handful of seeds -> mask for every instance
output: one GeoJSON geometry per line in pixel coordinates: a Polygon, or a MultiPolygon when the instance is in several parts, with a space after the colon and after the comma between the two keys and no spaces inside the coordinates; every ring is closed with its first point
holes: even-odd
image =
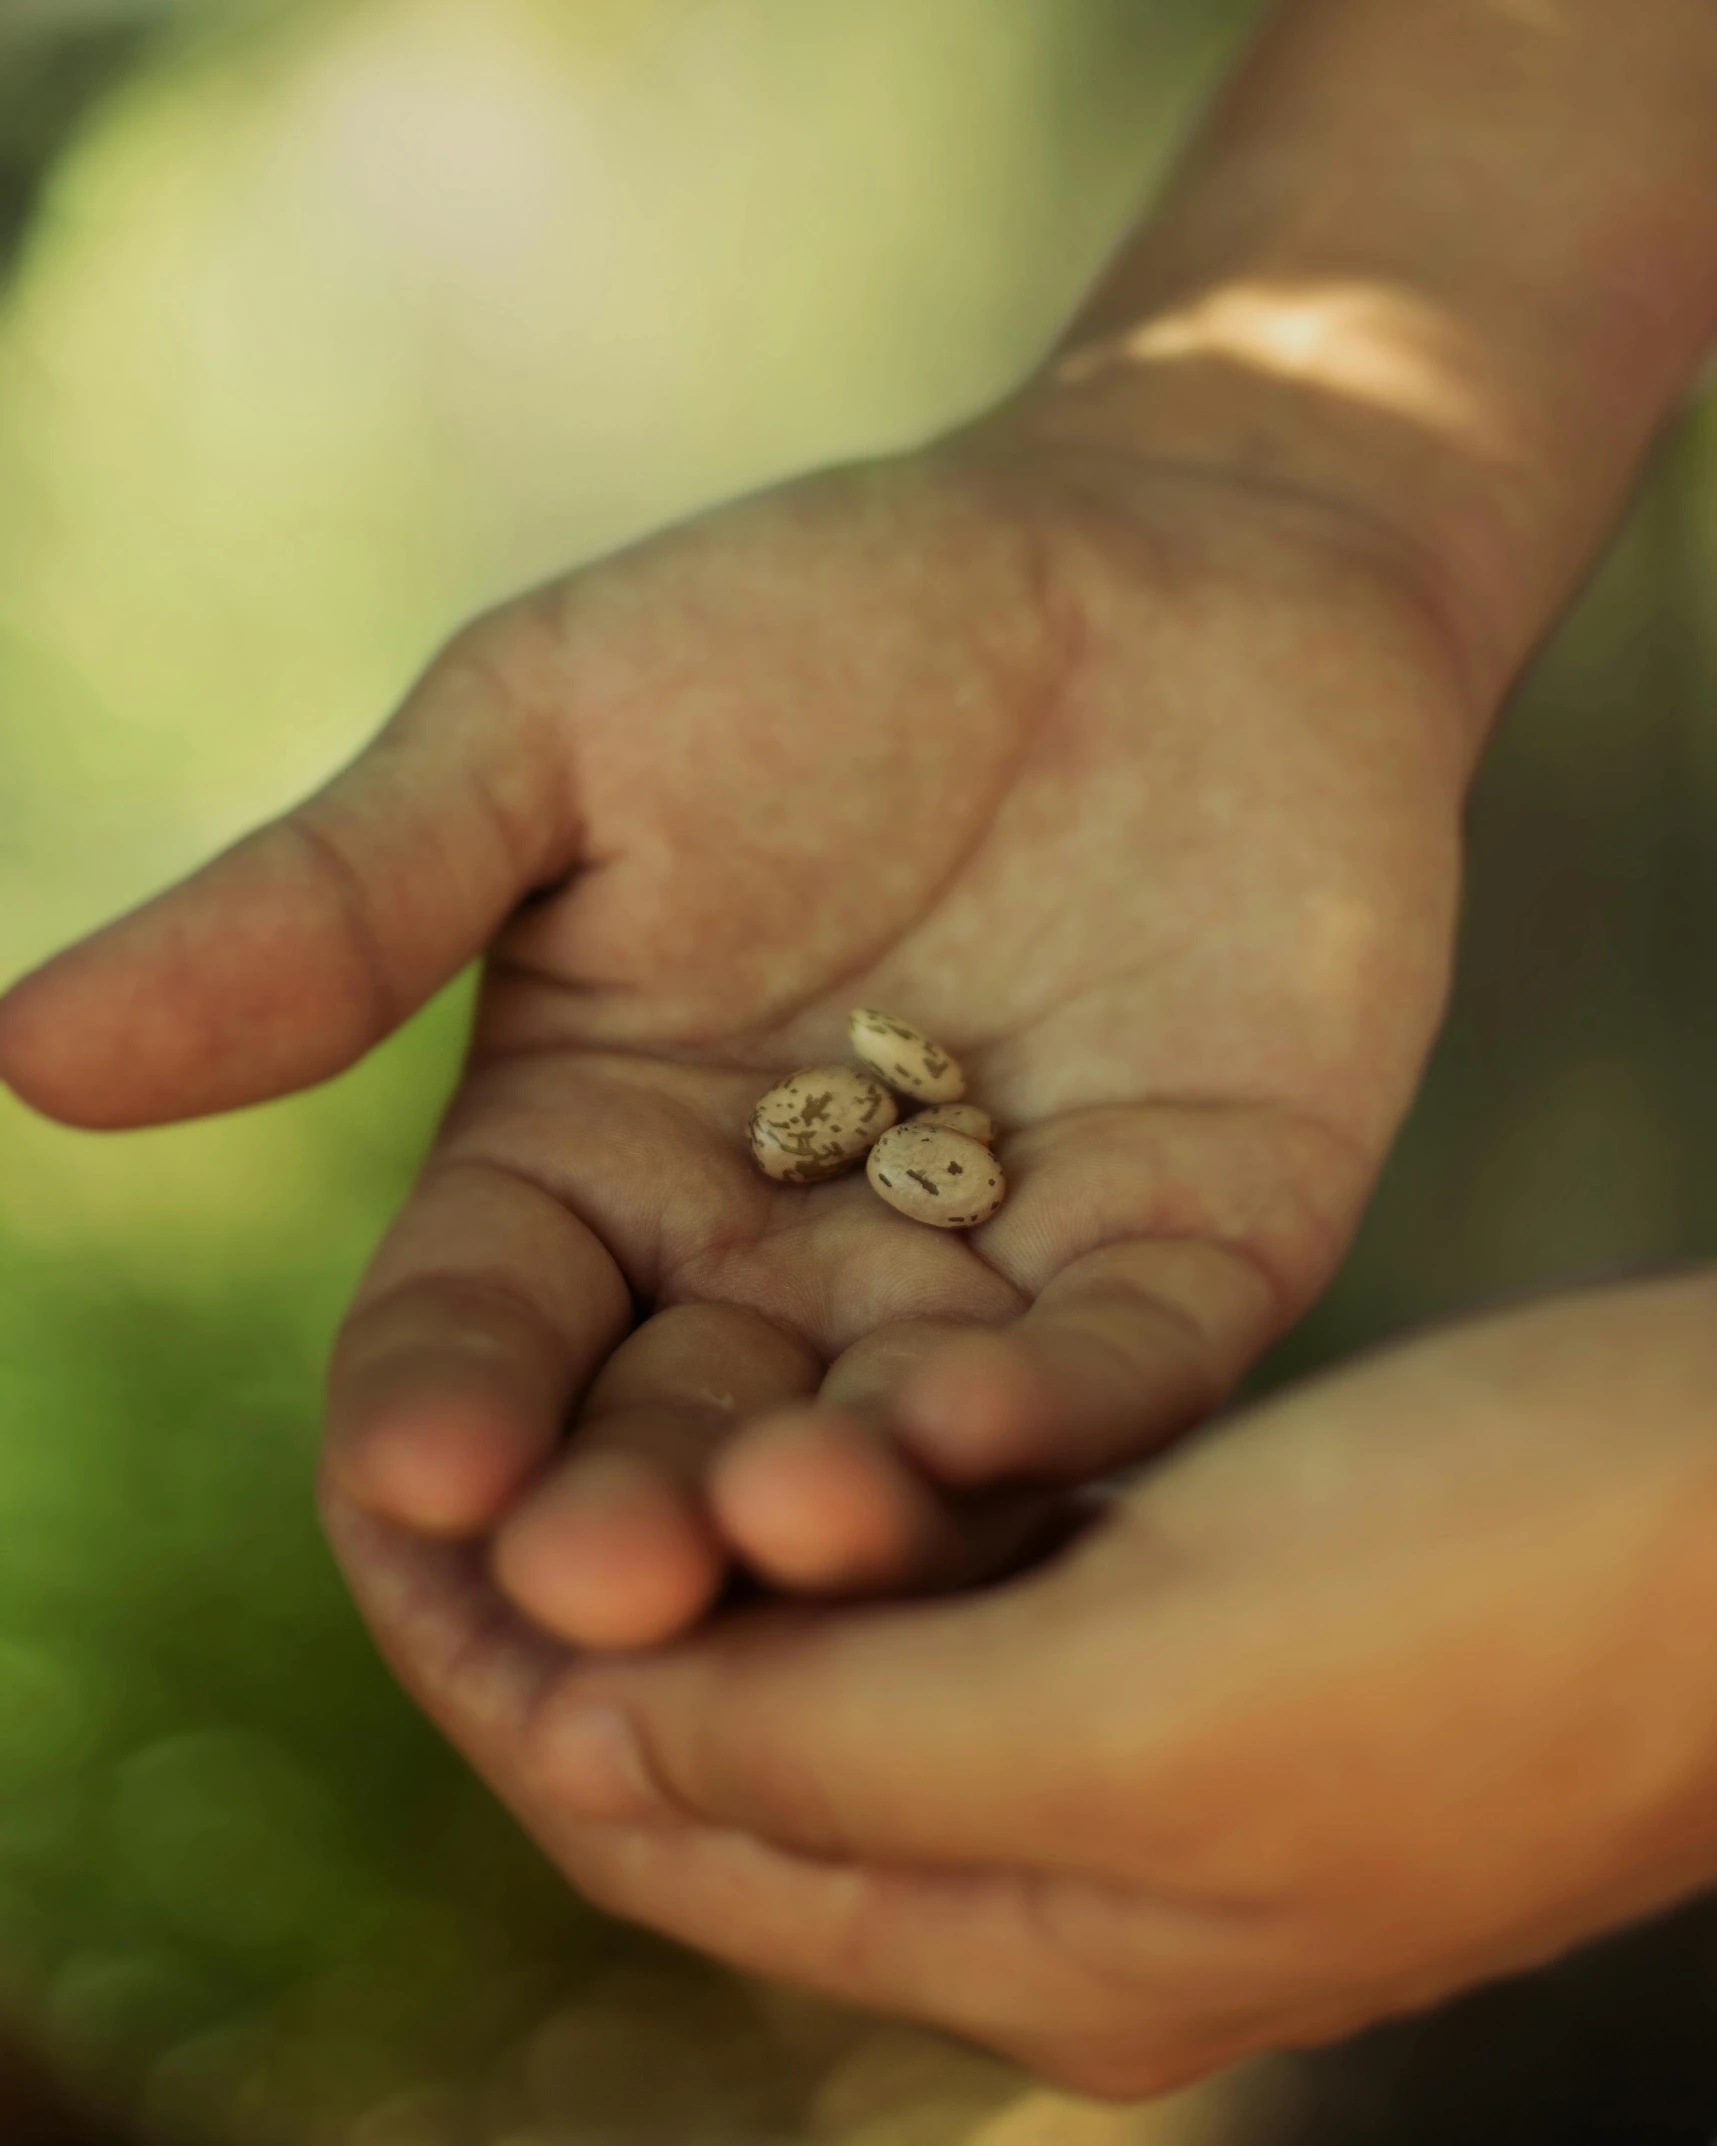
{"type": "Polygon", "coordinates": [[[877,1009],[860,1008],[850,1015],[849,1032],[861,1068],[835,1064],[800,1071],[772,1088],[757,1104],[749,1127],[752,1152],[763,1173],[782,1183],[813,1184],[844,1174],[867,1158],[867,1180],[883,1200],[905,1216],[943,1229],[968,1229],[992,1218],[1006,1198],[1005,1178],[991,1151],[997,1128],[987,1112],[963,1100],[966,1081],[957,1060],[911,1025],[877,1009]],[[928,1107],[901,1123],[896,1094],[928,1107]]]}

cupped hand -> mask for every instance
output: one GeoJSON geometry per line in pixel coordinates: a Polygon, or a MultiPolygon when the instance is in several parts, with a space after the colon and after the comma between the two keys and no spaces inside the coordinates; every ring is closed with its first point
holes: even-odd
{"type": "Polygon", "coordinates": [[[657,1656],[627,1661],[574,1655],[498,1614],[491,1583],[466,1550],[425,1544],[333,1502],[334,1541],[394,1666],[563,1868],[594,1901],[747,1969],[962,2034],[1082,2093],[1141,2098],[1257,2051],[1320,2042],[1541,1959],[1717,1877],[1717,1673],[1711,1666],[1717,1466],[1707,1397],[1717,1384],[1717,1283],[1709,1276],[1554,1303],[1421,1342],[1209,1432],[1156,1465],[1080,1541],[1028,1575],[951,1601],[745,1609],[657,1656]]]}
{"type": "Polygon", "coordinates": [[[229,1109],[324,1079],[355,1060],[479,952],[487,963],[470,1059],[419,1186],[383,1246],[336,1349],[328,1465],[339,1490],[375,1514],[440,1537],[491,1535],[502,1585],[550,1633],[600,1647],[658,1642],[699,1618],[738,1561],[774,1587],[824,1594],[949,1585],[1007,1566],[1042,1524],[1055,1487],[1110,1472],[1200,1418],[1332,1271],[1416,1074],[1445,985],[1466,732],[1456,666],[1411,576],[1354,516],[1220,476],[1037,447],[993,422],[932,453],[802,482],[698,521],[509,607],[460,636],[371,749],[327,789],[181,886],[30,976],[0,1004],[0,1072],[27,1100],[73,1123],[114,1128],[229,1109]],[[748,1158],[743,1129],[758,1094],[787,1070],[844,1057],[847,1009],[868,1002],[907,1016],[955,1050],[1003,1127],[1009,1203],[971,1234],[935,1232],[894,1215],[859,1177],[801,1189],[766,1182],[748,1158]]]}

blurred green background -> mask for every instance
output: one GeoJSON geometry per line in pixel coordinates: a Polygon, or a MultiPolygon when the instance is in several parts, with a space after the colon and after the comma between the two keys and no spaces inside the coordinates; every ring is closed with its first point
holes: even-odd
{"type": "MultiPolygon", "coordinates": [[[[453,626],[488,603],[661,521],[799,467],[918,439],[1003,391],[1044,346],[1148,190],[1254,11],[1240,0],[0,0],[0,979],[143,895],[315,783],[365,739],[453,626]]],[[[1320,2109],[1319,2142],[1420,2138],[1414,2051],[1485,2039],[1471,2017],[1361,2050],[1342,2068],[1120,2117],[1029,2092],[1006,2068],[706,1973],[589,1915],[537,1862],[375,1666],[316,1538],[308,1490],[320,1360],[340,1308],[427,1135],[456,1054],[465,999],[457,990],[348,1080],[292,1103],[189,1129],[103,1141],[46,1128],[0,1094],[0,1999],[21,2055],[125,2136],[228,2146],[539,2146],[826,2139],[866,2146],[1082,2146],[1227,2138],[1237,2108],[1320,2109]]],[[[1264,1383],[1421,1320],[1523,1288],[1717,1250],[1717,708],[1717,432],[1697,414],[1665,452],[1608,564],[1514,709],[1480,789],[1460,993],[1426,1093],[1349,1270],[1264,1383]]],[[[1717,1953],[1696,1916],[1616,1969],[1576,1965],[1499,2029],[1502,2072],[1439,2136],[1478,2142],[1523,2034],[1546,2081],[1571,2078],[1619,2018],[1613,1979],[1655,1993],[1628,2046],[1652,2052],[1665,2129],[1537,2130],[1524,2100],[1497,2138],[1704,2138],[1717,2123],[1717,1953]]],[[[73,2138],[76,2120],[4,2115],[0,2139],[73,2138]]]]}

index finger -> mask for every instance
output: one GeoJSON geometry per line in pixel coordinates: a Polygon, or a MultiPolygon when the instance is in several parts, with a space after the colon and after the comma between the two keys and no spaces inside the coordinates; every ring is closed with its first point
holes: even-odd
{"type": "Polygon", "coordinates": [[[632,1293],[616,1262],[594,1232],[551,1192],[506,1167],[470,1158],[435,1159],[382,1247],[336,1347],[329,1382],[326,1466],[331,1483],[362,1508],[427,1533],[454,1536],[480,1533],[510,1504],[557,1450],[570,1406],[633,1323],[632,1293]]]}

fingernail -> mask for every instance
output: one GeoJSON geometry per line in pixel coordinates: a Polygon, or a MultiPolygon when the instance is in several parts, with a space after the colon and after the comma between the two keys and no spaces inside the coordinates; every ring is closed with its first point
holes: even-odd
{"type": "Polygon", "coordinates": [[[674,1815],[649,1772],[632,1722],[619,1708],[609,1705],[579,1705],[556,1722],[548,1734],[546,1755],[551,1790],[557,1804],[574,1817],[597,1823],[661,1823],[674,1815]]]}

